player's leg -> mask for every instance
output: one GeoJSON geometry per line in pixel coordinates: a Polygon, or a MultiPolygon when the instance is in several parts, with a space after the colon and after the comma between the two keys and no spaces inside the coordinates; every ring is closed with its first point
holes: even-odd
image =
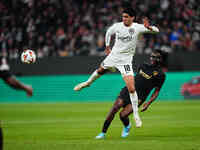
{"type": "Polygon", "coordinates": [[[89,86],[97,79],[102,75],[106,73],[108,70],[100,66],[97,70],[94,71],[88,79],[88,80],[79,84],[74,87],[75,92],[76,91],[79,91],[84,88],[89,86]]]}
{"type": "Polygon", "coordinates": [[[106,69],[101,66],[96,70],[92,73],[92,74],[88,79],[86,82],[90,85],[91,84],[97,79],[108,71],[108,69],[106,69]]]}
{"type": "Polygon", "coordinates": [[[33,94],[33,90],[31,86],[23,84],[22,82],[18,81],[15,77],[11,76],[3,79],[5,82],[6,83],[11,87],[17,90],[24,90],[27,94],[28,96],[32,96],[33,94]]]}
{"type": "Polygon", "coordinates": [[[121,137],[122,136],[124,138],[128,136],[129,135],[130,127],[131,129],[131,124],[128,117],[133,111],[132,106],[131,104],[127,104],[120,113],[120,119],[122,122],[124,126],[122,133],[121,137]]]}
{"type": "Polygon", "coordinates": [[[90,86],[95,80],[104,74],[109,71],[113,71],[113,72],[115,71],[113,67],[114,66],[112,58],[110,55],[108,55],[101,64],[99,68],[92,73],[90,77],[89,77],[87,81],[81,83],[75,86],[74,89],[75,91],[79,91],[83,88],[90,86]]]}
{"type": "MultiPolygon", "coordinates": [[[[124,138],[126,138],[129,134],[131,126],[131,124],[129,120],[129,117],[128,117],[133,111],[131,103],[128,103],[131,101],[127,101],[129,102],[126,102],[126,105],[120,113],[120,119],[122,122],[124,126],[124,127],[122,131],[122,135],[120,135],[124,138]]],[[[143,102],[145,102],[139,99],[139,101],[138,108],[141,104],[142,105],[143,102]]]]}
{"type": "Polygon", "coordinates": [[[125,65],[119,65],[115,67],[120,71],[125,82],[128,90],[131,102],[133,109],[134,118],[136,123],[136,127],[141,127],[142,123],[140,117],[139,118],[138,107],[138,98],[135,88],[135,84],[133,72],[132,68],[132,64],[129,64],[125,65]]]}
{"type": "Polygon", "coordinates": [[[138,97],[135,89],[134,76],[132,75],[124,75],[123,78],[125,82],[128,89],[132,105],[133,109],[133,113],[136,124],[136,127],[140,127],[142,126],[142,122],[139,115],[138,110],[138,97]]]}
{"type": "Polygon", "coordinates": [[[103,126],[102,131],[99,135],[96,136],[96,139],[100,139],[104,138],[107,131],[111,123],[114,118],[116,113],[120,110],[121,107],[123,107],[124,103],[122,100],[123,99],[118,98],[117,99],[113,105],[110,111],[107,116],[105,121],[104,122],[103,126]]]}

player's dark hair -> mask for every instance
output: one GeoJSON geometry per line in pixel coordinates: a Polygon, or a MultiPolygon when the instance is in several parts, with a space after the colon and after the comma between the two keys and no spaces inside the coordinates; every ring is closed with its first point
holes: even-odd
{"type": "Polygon", "coordinates": [[[136,13],[134,9],[130,7],[126,8],[123,10],[123,13],[127,13],[128,15],[132,17],[136,17],[136,13]]]}
{"type": "Polygon", "coordinates": [[[162,58],[163,54],[163,51],[159,49],[155,49],[151,52],[159,54],[157,53],[159,53],[162,58]]]}
{"type": "Polygon", "coordinates": [[[155,49],[154,51],[153,49],[153,53],[159,53],[161,55],[162,59],[166,57],[168,55],[167,52],[164,51],[159,49],[155,49]]]}

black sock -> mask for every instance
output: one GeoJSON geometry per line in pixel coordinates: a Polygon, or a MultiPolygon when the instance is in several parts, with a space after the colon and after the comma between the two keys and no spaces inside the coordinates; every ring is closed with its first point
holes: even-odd
{"type": "Polygon", "coordinates": [[[106,120],[104,123],[102,131],[104,133],[106,133],[108,128],[110,125],[111,121],[110,120],[106,120]]]}
{"type": "Polygon", "coordinates": [[[120,117],[120,118],[126,128],[129,124],[129,118],[127,117],[120,117]]]}

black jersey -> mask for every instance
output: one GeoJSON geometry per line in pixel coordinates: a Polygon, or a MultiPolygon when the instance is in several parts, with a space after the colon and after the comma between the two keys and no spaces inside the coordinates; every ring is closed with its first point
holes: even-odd
{"type": "MultiPolygon", "coordinates": [[[[165,80],[165,74],[161,69],[159,66],[157,66],[145,63],[138,67],[137,72],[135,78],[135,86],[138,97],[139,100],[145,101],[147,97],[151,91],[153,89],[156,87],[161,88],[165,80]]],[[[130,103],[130,99],[129,94],[127,87],[124,87],[121,91],[119,97],[123,99],[125,102],[126,103],[130,103]]]]}

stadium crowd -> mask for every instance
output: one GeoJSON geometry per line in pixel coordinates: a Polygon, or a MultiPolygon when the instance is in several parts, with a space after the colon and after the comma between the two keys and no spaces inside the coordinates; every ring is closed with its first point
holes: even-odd
{"type": "Polygon", "coordinates": [[[197,1],[193,0],[140,0],[124,0],[126,1],[118,0],[0,0],[0,54],[4,56],[9,56],[9,58],[18,58],[21,51],[28,48],[36,51],[39,58],[57,56],[94,55],[103,55],[104,47],[104,37],[107,27],[121,19],[121,13],[124,7],[131,5],[137,12],[137,21],[141,22],[143,16],[147,16],[150,20],[151,23],[157,25],[160,29],[160,33],[156,35],[148,35],[146,34],[142,36],[137,48],[137,53],[150,53],[153,48],[161,48],[168,52],[185,51],[196,51],[200,50],[200,8],[197,1]]]}

